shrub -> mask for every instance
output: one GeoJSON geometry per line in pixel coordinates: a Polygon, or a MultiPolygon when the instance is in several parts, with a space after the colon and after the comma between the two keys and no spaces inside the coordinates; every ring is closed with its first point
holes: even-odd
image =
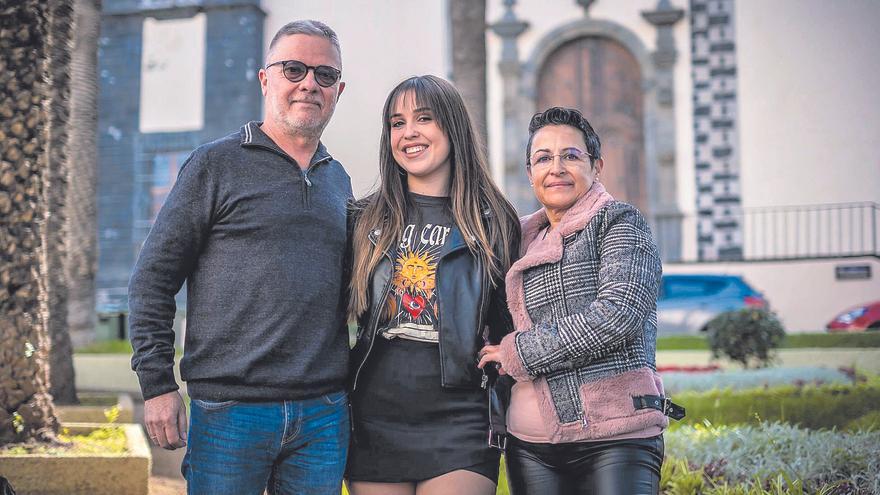
{"type": "MultiPolygon", "coordinates": [[[[687,463],[672,461],[667,469],[666,487],[672,486],[669,482],[684,469],[703,472],[706,483],[701,488],[713,488],[689,493],[766,493],[763,488],[771,487],[773,493],[880,493],[880,459],[876,447],[880,442],[880,431],[845,433],[835,431],[811,431],[780,423],[764,423],[754,426],[715,426],[707,425],[685,426],[665,434],[667,462],[673,459],[685,459],[687,463]]],[[[663,493],[686,493],[667,491],[663,493]]]]}
{"type": "Polygon", "coordinates": [[[766,366],[772,362],[776,350],[785,336],[785,331],[775,314],[769,311],[754,309],[743,309],[735,311],[725,312],[712,319],[707,325],[709,346],[714,357],[726,356],[731,360],[739,362],[746,368],[753,363],[759,366],[766,366]]]}
{"type": "Polygon", "coordinates": [[[753,423],[757,420],[786,422],[806,428],[841,428],[851,421],[875,410],[880,410],[880,384],[873,380],[867,383],[848,385],[799,386],[789,385],[763,389],[741,390],[714,390],[707,392],[685,392],[674,395],[674,401],[687,408],[687,415],[681,423],[694,424],[708,420],[715,424],[732,424],[753,423]]]}
{"type": "Polygon", "coordinates": [[[661,474],[660,493],[664,495],[804,495],[808,492],[812,495],[838,495],[854,493],[848,482],[821,483],[814,487],[814,491],[807,492],[804,487],[805,483],[799,479],[794,479],[783,473],[778,475],[774,478],[763,480],[759,477],[755,477],[743,483],[737,483],[731,484],[722,478],[710,476],[703,468],[694,468],[685,461],[673,458],[666,458],[661,468],[661,474]]]}
{"type": "Polygon", "coordinates": [[[844,428],[847,431],[880,431],[880,411],[876,410],[867,413],[847,423],[844,428]]]}

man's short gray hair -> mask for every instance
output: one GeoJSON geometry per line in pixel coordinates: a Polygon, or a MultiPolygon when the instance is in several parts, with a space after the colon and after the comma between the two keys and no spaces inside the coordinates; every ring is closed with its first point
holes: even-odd
{"type": "Polygon", "coordinates": [[[341,50],[338,37],[334,30],[322,22],[314,20],[297,20],[288,23],[279,29],[270,42],[267,55],[272,52],[272,50],[279,40],[285,37],[298,34],[302,34],[322,37],[327,39],[340,55],[341,60],[341,50]]]}

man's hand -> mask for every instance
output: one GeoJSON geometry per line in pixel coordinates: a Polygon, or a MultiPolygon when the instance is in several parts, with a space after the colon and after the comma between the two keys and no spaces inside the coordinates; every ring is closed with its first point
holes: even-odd
{"type": "Polygon", "coordinates": [[[144,401],[144,420],[151,442],[168,450],[173,450],[186,445],[187,420],[186,411],[181,397],[178,391],[173,391],[144,401]]]}

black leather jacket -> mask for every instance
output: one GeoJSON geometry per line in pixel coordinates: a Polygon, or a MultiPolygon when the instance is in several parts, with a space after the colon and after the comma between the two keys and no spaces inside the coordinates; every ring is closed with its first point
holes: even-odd
{"type": "MultiPolygon", "coordinates": [[[[494,368],[486,366],[488,375],[477,368],[477,354],[484,344],[484,334],[490,343],[499,343],[502,337],[513,330],[513,323],[507,307],[503,278],[495,281],[495,288],[483,268],[481,259],[470,252],[458,228],[453,227],[450,239],[441,251],[436,276],[436,286],[439,309],[439,344],[442,386],[449,388],[468,388],[485,387],[487,382],[494,379],[494,368]]],[[[372,273],[369,288],[369,310],[359,316],[356,342],[352,352],[350,379],[351,391],[356,388],[359,374],[370,355],[378,329],[380,311],[388,295],[393,271],[392,253],[388,251],[372,273]]],[[[380,231],[375,228],[370,234],[370,240],[375,244],[380,231]]]]}

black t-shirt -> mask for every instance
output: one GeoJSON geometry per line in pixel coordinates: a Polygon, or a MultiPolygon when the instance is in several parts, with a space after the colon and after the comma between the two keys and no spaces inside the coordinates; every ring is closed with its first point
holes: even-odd
{"type": "Polygon", "coordinates": [[[442,249],[449,239],[453,226],[448,198],[427,196],[411,193],[411,209],[397,247],[391,288],[381,318],[380,334],[387,339],[398,338],[435,343],[439,341],[438,312],[436,289],[436,272],[442,249]]]}

